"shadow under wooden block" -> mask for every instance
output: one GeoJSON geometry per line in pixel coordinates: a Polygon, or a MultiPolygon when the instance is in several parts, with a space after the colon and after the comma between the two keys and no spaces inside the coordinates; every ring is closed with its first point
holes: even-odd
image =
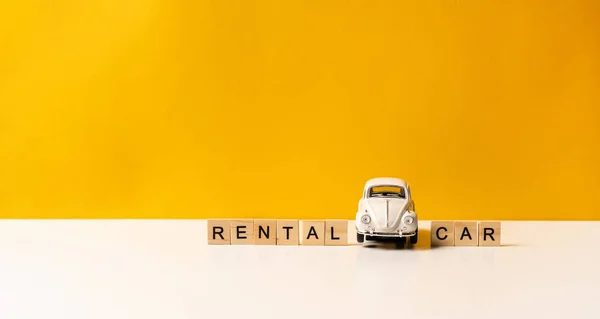
{"type": "Polygon", "coordinates": [[[254,244],[254,226],[253,228],[254,220],[252,219],[230,219],[230,225],[231,233],[230,233],[232,245],[250,245],[254,244]]]}
{"type": "Polygon", "coordinates": [[[348,245],[348,220],[325,220],[325,243],[323,243],[327,246],[344,246],[348,245]]]}
{"type": "Polygon", "coordinates": [[[287,219],[277,219],[277,245],[299,245],[299,220],[287,219]]]}
{"type": "Polygon", "coordinates": [[[455,221],[455,228],[454,232],[455,236],[455,246],[478,246],[478,221],[455,221]]]}
{"type": "Polygon", "coordinates": [[[431,246],[455,246],[455,237],[454,233],[455,229],[455,221],[432,221],[430,231],[431,242],[431,246]]]}
{"type": "Polygon", "coordinates": [[[325,242],[325,220],[300,220],[300,244],[306,246],[324,246],[325,242]]]}
{"type": "Polygon", "coordinates": [[[497,221],[479,221],[479,233],[478,238],[479,242],[479,246],[501,246],[501,222],[497,221]]]}
{"type": "Polygon", "coordinates": [[[230,220],[224,219],[207,219],[207,241],[208,245],[230,245],[231,241],[230,240],[230,220]]]}
{"type": "Polygon", "coordinates": [[[273,219],[254,219],[254,245],[276,245],[277,235],[277,220],[273,219]]]}

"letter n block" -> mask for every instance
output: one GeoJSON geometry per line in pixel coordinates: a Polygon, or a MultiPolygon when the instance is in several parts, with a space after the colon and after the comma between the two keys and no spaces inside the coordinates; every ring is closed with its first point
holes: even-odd
{"type": "Polygon", "coordinates": [[[230,240],[230,221],[226,219],[208,219],[207,222],[207,233],[208,245],[230,245],[231,241],[230,240]]]}
{"type": "Polygon", "coordinates": [[[273,219],[254,219],[254,245],[276,245],[277,235],[277,220],[273,219]]]}
{"type": "Polygon", "coordinates": [[[497,221],[479,221],[479,246],[501,246],[501,222],[497,221]]]}
{"type": "Polygon", "coordinates": [[[254,223],[253,219],[239,219],[235,220],[230,220],[230,227],[231,245],[252,245],[254,242],[254,229],[253,225],[254,223]]]}
{"type": "Polygon", "coordinates": [[[455,242],[454,227],[455,229],[454,221],[431,221],[431,246],[454,246],[455,242]]]}
{"type": "Polygon", "coordinates": [[[478,221],[455,221],[455,232],[454,230],[455,238],[455,246],[478,246],[478,221]]]}
{"type": "Polygon", "coordinates": [[[325,246],[343,246],[348,245],[348,220],[325,220],[325,246]]]}
{"type": "Polygon", "coordinates": [[[299,220],[287,219],[277,219],[277,245],[299,245],[299,220]]]}
{"type": "Polygon", "coordinates": [[[306,246],[324,246],[325,242],[325,220],[300,220],[300,233],[301,239],[300,244],[306,246]]]}

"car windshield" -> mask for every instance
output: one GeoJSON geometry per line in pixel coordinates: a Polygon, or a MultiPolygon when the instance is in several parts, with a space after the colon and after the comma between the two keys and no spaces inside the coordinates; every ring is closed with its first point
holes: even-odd
{"type": "Polygon", "coordinates": [[[406,197],[405,191],[403,187],[390,185],[384,185],[380,186],[375,186],[370,188],[369,193],[369,197],[386,198],[400,198],[405,199],[406,197]]]}

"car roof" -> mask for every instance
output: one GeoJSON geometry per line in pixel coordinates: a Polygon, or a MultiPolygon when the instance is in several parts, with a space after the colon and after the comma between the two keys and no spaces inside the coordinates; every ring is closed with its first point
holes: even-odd
{"type": "Polygon", "coordinates": [[[376,178],[373,178],[367,181],[364,188],[368,188],[379,185],[394,185],[398,186],[407,187],[408,183],[402,179],[398,178],[386,177],[380,177],[376,178]]]}

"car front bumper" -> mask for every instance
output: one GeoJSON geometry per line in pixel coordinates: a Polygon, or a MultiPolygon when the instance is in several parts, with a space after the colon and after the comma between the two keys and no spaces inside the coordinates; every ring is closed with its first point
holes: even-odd
{"type": "Polygon", "coordinates": [[[360,234],[367,236],[374,237],[396,238],[409,237],[411,237],[417,235],[417,230],[416,230],[412,232],[404,232],[388,233],[373,231],[374,230],[368,231],[363,231],[357,230],[357,233],[360,234]]]}

